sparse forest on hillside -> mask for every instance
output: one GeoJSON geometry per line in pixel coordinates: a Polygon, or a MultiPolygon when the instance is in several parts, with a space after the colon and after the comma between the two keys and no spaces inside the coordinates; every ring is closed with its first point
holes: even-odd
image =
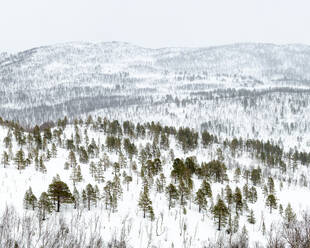
{"type": "MultiPolygon", "coordinates": [[[[210,131],[213,123],[206,124],[199,130],[183,126],[167,126],[157,122],[137,122],[113,120],[89,115],[86,119],[61,119],[30,128],[23,127],[17,123],[0,119],[1,148],[0,215],[0,247],[138,247],[213,247],[310,247],[310,222],[309,203],[303,200],[309,196],[310,174],[310,153],[296,148],[286,149],[275,141],[241,137],[229,138],[220,136],[210,131]]],[[[245,110],[252,103],[244,103],[245,110]]]]}

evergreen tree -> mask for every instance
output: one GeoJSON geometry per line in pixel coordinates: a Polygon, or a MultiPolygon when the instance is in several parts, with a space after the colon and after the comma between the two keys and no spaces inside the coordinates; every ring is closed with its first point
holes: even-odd
{"type": "Polygon", "coordinates": [[[257,191],[255,187],[256,186],[252,186],[249,191],[249,199],[250,203],[256,203],[257,199],[257,191]]]}
{"type": "Polygon", "coordinates": [[[51,153],[53,158],[56,158],[57,156],[57,148],[54,142],[52,145],[52,148],[51,153]]]}
{"type": "Polygon", "coordinates": [[[32,189],[30,186],[29,189],[25,192],[24,199],[24,208],[27,209],[32,208],[32,210],[34,210],[37,204],[37,199],[35,195],[33,194],[32,189]]]}
{"type": "Polygon", "coordinates": [[[105,201],[105,206],[107,210],[109,206],[111,210],[112,209],[113,195],[113,183],[111,181],[107,181],[107,182],[104,188],[103,193],[104,191],[104,195],[103,197],[105,201]]]}
{"type": "Polygon", "coordinates": [[[59,212],[60,210],[61,203],[71,203],[73,198],[69,188],[66,183],[62,181],[58,178],[54,178],[52,183],[49,186],[48,190],[48,194],[55,203],[56,201],[56,212],[59,212]]]}
{"type": "Polygon", "coordinates": [[[175,201],[179,199],[179,193],[177,189],[174,185],[170,183],[166,188],[166,193],[168,200],[169,209],[170,211],[171,207],[174,207],[175,205],[175,201]]]}
{"type": "Polygon", "coordinates": [[[191,189],[190,185],[188,185],[187,181],[186,181],[181,178],[179,182],[178,189],[178,190],[180,197],[180,203],[182,206],[186,205],[187,201],[188,200],[191,193],[191,189]]]}
{"type": "Polygon", "coordinates": [[[97,168],[94,162],[92,161],[89,166],[89,172],[92,177],[95,178],[97,172],[97,168]]]}
{"type": "Polygon", "coordinates": [[[82,197],[83,207],[86,208],[87,206],[87,197],[85,189],[83,189],[82,192],[82,197]]]}
{"type": "Polygon", "coordinates": [[[43,161],[43,157],[41,156],[40,156],[39,163],[39,171],[45,174],[47,171],[46,167],[45,166],[43,161]]]}
{"type": "Polygon", "coordinates": [[[239,212],[242,212],[243,205],[242,196],[240,189],[237,187],[236,187],[234,195],[234,200],[235,204],[236,214],[239,214],[239,212]]]}
{"type": "Polygon", "coordinates": [[[255,169],[252,169],[251,174],[251,179],[252,183],[256,186],[256,185],[260,184],[261,180],[261,169],[259,168],[255,169]]]}
{"type": "Polygon", "coordinates": [[[229,185],[227,185],[225,189],[225,198],[229,208],[230,208],[231,204],[232,205],[234,198],[232,191],[229,185]]]}
{"type": "Polygon", "coordinates": [[[115,175],[113,179],[112,186],[112,207],[113,211],[115,211],[117,207],[119,199],[121,198],[122,194],[122,189],[119,176],[117,175],[115,175]]]}
{"type": "Polygon", "coordinates": [[[104,169],[102,161],[99,161],[97,165],[95,179],[95,181],[99,183],[103,183],[104,181],[104,169]]]}
{"type": "Polygon", "coordinates": [[[218,227],[219,232],[223,226],[224,228],[227,222],[227,219],[229,215],[229,211],[225,204],[223,200],[219,198],[216,205],[213,207],[212,212],[216,221],[218,227]]]}
{"type": "Polygon", "coordinates": [[[251,209],[249,215],[248,214],[247,219],[249,223],[254,225],[256,223],[256,219],[255,218],[253,209],[251,209]]]}
{"type": "Polygon", "coordinates": [[[74,185],[73,196],[74,206],[74,210],[75,209],[79,208],[80,200],[80,195],[78,191],[74,185]]]}
{"type": "Polygon", "coordinates": [[[53,205],[47,193],[43,191],[38,202],[39,215],[43,221],[46,219],[46,214],[51,213],[53,208],[53,205]]]}
{"type": "Polygon", "coordinates": [[[144,187],[143,185],[143,189],[140,193],[139,201],[138,204],[139,208],[143,211],[143,218],[147,217],[146,216],[146,213],[149,213],[151,220],[153,220],[154,216],[152,205],[152,202],[149,197],[149,192],[148,187],[145,183],[144,187]]]}
{"type": "Polygon", "coordinates": [[[275,187],[274,182],[271,176],[270,178],[269,176],[267,186],[268,186],[268,190],[269,194],[274,194],[275,192],[275,187]]]}
{"type": "Polygon", "coordinates": [[[69,152],[68,161],[68,162],[71,168],[76,166],[77,165],[76,156],[75,158],[75,154],[72,150],[69,152]]]}
{"type": "Polygon", "coordinates": [[[82,182],[83,181],[83,177],[81,172],[81,168],[79,164],[77,167],[76,176],[76,181],[78,182],[82,182]]]}
{"type": "Polygon", "coordinates": [[[268,196],[266,200],[266,206],[270,208],[270,213],[272,213],[272,209],[276,209],[277,207],[277,201],[274,195],[272,194],[268,195],[268,196]]]}
{"type": "Polygon", "coordinates": [[[19,150],[19,152],[18,150],[14,159],[16,166],[17,164],[17,169],[19,170],[24,168],[25,162],[24,153],[22,149],[19,150]]]}
{"type": "Polygon", "coordinates": [[[290,224],[295,221],[296,221],[296,215],[293,210],[290,203],[289,202],[285,210],[284,214],[284,218],[285,224],[289,225],[290,224]]]}
{"type": "Polygon", "coordinates": [[[240,180],[241,171],[239,167],[235,169],[234,174],[234,179],[235,183],[238,183],[240,180]]]}
{"type": "Polygon", "coordinates": [[[206,196],[203,191],[202,189],[198,189],[198,191],[196,193],[195,201],[196,203],[199,207],[199,214],[203,208],[204,211],[205,209],[206,211],[207,205],[207,201],[206,196]]]}
{"type": "Polygon", "coordinates": [[[213,197],[212,196],[212,191],[210,183],[208,182],[204,179],[201,185],[201,188],[206,196],[209,198],[213,197]]]}
{"type": "Polygon", "coordinates": [[[95,191],[92,185],[90,184],[89,183],[86,187],[85,191],[86,193],[86,197],[88,210],[90,210],[91,204],[91,203],[95,201],[96,199],[95,191]]]}
{"type": "Polygon", "coordinates": [[[9,156],[7,152],[5,151],[4,150],[2,157],[1,162],[5,169],[9,164],[9,156]]]}
{"type": "Polygon", "coordinates": [[[87,164],[89,160],[89,157],[87,152],[83,146],[81,146],[79,150],[79,154],[80,156],[79,161],[84,164],[87,164]]]}

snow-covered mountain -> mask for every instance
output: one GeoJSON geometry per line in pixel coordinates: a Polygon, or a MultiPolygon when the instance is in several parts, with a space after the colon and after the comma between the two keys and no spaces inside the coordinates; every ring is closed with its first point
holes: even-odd
{"type": "MultiPolygon", "coordinates": [[[[10,56],[3,54],[0,58],[0,77],[1,91],[11,93],[21,92],[24,96],[22,102],[34,105],[46,104],[50,105],[77,97],[76,95],[70,96],[66,99],[55,92],[59,88],[66,88],[70,92],[71,88],[100,87],[100,89],[111,89],[119,85],[132,90],[143,88],[150,88],[159,90],[156,83],[163,85],[175,83],[175,79],[193,81],[201,81],[206,84],[213,82],[215,76],[234,82],[233,86],[246,86],[244,83],[252,83],[247,86],[265,85],[273,82],[280,84],[289,81],[308,86],[310,78],[310,47],[303,45],[285,45],[281,46],[269,44],[237,44],[224,46],[204,48],[175,48],[149,49],[136,46],[126,43],[115,42],[103,43],[79,43],[75,42],[35,48],[14,54],[10,56]]],[[[18,99],[6,99],[7,104],[11,102],[13,108],[20,108],[18,99]]],[[[78,97],[90,95],[84,92],[77,95],[78,97]]],[[[2,98],[2,104],[6,103],[2,98]]]]}
{"type": "Polygon", "coordinates": [[[0,53],[0,200],[0,247],[13,247],[92,247],[211,247],[288,247],[289,238],[297,238],[302,248],[301,239],[309,240],[309,207],[310,163],[310,45],[239,44],[206,48],[175,48],[147,49],[127,43],[113,42],[96,44],[76,42],[36,48],[15,54],[0,53]],[[67,184],[73,195],[63,199],[60,213],[56,212],[56,196],[51,188],[55,182],[67,184]],[[25,127],[52,121],[33,129],[23,129],[19,124],[3,120],[17,120],[25,127]],[[219,208],[226,211],[223,222],[219,216],[219,208]],[[208,193],[206,182],[210,183],[213,194],[208,193]],[[282,246],[274,246],[274,242],[281,242],[282,246]],[[295,237],[293,230],[301,232],[295,237]]]}
{"type": "MultiPolygon", "coordinates": [[[[66,116],[70,118],[99,113],[117,119],[134,119],[141,122],[152,115],[155,119],[178,125],[186,125],[198,128],[204,123],[210,121],[217,126],[213,132],[219,133],[229,129],[234,131],[229,136],[257,137],[256,133],[264,133],[269,130],[268,136],[274,134],[279,140],[279,133],[274,132],[293,125],[292,114],[307,122],[299,129],[307,130],[308,89],[310,85],[310,46],[302,45],[282,45],[247,43],[205,48],[171,48],[149,49],[122,42],[93,43],[73,42],[35,48],[11,55],[4,53],[0,55],[0,115],[5,119],[15,120],[25,125],[39,124],[66,116]],[[245,129],[243,119],[249,119],[249,116],[260,116],[263,123],[259,125],[260,121],[255,121],[245,129]],[[235,113],[226,113],[224,118],[219,114],[229,109],[237,112],[240,118],[234,118],[235,113]],[[274,120],[264,122],[267,113],[274,120]],[[300,89],[298,94],[291,94],[296,88],[300,89]],[[276,105],[282,103],[281,107],[276,105]]],[[[302,133],[289,133],[295,137],[302,133]]]]}

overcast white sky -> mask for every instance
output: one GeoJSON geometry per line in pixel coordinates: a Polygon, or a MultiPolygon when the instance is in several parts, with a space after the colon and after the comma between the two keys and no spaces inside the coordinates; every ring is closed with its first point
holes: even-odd
{"type": "Polygon", "coordinates": [[[185,46],[206,46],[242,42],[295,43],[310,44],[310,0],[0,0],[0,51],[17,51],[38,46],[70,41],[125,41],[148,47],[185,46]]]}

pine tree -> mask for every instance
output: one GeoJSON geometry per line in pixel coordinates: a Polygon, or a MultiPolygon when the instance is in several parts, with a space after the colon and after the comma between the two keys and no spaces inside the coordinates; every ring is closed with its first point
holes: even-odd
{"type": "Polygon", "coordinates": [[[90,210],[91,204],[91,203],[95,201],[96,197],[95,196],[95,191],[92,185],[90,184],[89,183],[86,187],[85,191],[86,193],[87,204],[88,210],[90,210]]]}
{"type": "Polygon", "coordinates": [[[207,205],[207,201],[206,196],[203,191],[202,189],[198,189],[198,191],[196,193],[195,202],[199,207],[199,214],[203,208],[204,211],[205,209],[206,211],[207,205]]]}
{"type": "Polygon", "coordinates": [[[191,192],[190,190],[191,190],[189,186],[187,185],[186,181],[181,178],[179,181],[178,191],[180,195],[180,203],[182,206],[186,205],[186,204],[191,192]]]}
{"type": "Polygon", "coordinates": [[[57,156],[57,148],[54,142],[52,145],[52,149],[51,153],[53,158],[56,158],[57,156]]]}
{"type": "Polygon", "coordinates": [[[117,208],[119,199],[121,198],[123,191],[122,193],[122,189],[119,176],[117,175],[115,175],[113,179],[112,186],[112,209],[114,212],[117,208]]]}
{"type": "Polygon", "coordinates": [[[46,152],[46,161],[49,161],[51,159],[52,155],[49,149],[47,149],[46,152]]]}
{"type": "Polygon", "coordinates": [[[213,207],[212,212],[216,221],[218,227],[219,232],[223,226],[224,228],[227,222],[227,219],[229,215],[229,211],[225,204],[223,200],[219,198],[216,205],[213,207]]]}
{"type": "Polygon", "coordinates": [[[95,177],[97,173],[97,168],[94,162],[92,161],[89,166],[89,172],[92,177],[95,178],[95,177]]]}
{"type": "Polygon", "coordinates": [[[212,191],[210,183],[208,182],[204,179],[202,183],[201,188],[206,196],[209,198],[213,197],[212,196],[212,191]]]}
{"type": "Polygon", "coordinates": [[[75,154],[72,150],[69,152],[68,161],[68,162],[71,168],[76,166],[77,165],[76,156],[75,158],[75,154]]]}
{"type": "Polygon", "coordinates": [[[173,184],[168,184],[170,185],[166,187],[166,193],[168,200],[169,209],[170,211],[171,207],[174,207],[175,205],[175,201],[179,199],[179,193],[177,189],[173,184]]]}
{"type": "Polygon", "coordinates": [[[243,205],[242,196],[240,189],[237,187],[236,187],[234,195],[234,200],[235,204],[236,214],[239,214],[239,212],[242,212],[243,205]]]}
{"type": "Polygon", "coordinates": [[[275,192],[275,187],[273,179],[270,177],[268,179],[267,187],[268,185],[268,190],[269,194],[274,194],[275,192]]]}
{"type": "Polygon", "coordinates": [[[113,183],[111,181],[107,181],[107,182],[104,188],[104,193],[103,197],[105,201],[105,206],[107,210],[109,206],[110,208],[112,208],[113,194],[113,183]]]}
{"type": "Polygon", "coordinates": [[[255,187],[256,186],[252,186],[249,191],[249,199],[250,203],[256,203],[257,199],[257,191],[255,187]]]}
{"type": "Polygon", "coordinates": [[[251,209],[249,215],[248,214],[247,219],[249,223],[254,225],[256,222],[256,221],[253,209],[251,209]]]}
{"type": "Polygon", "coordinates": [[[96,175],[95,177],[95,181],[99,183],[103,183],[104,181],[104,170],[103,165],[101,161],[99,161],[97,165],[96,175]]]}
{"type": "Polygon", "coordinates": [[[59,212],[60,210],[61,203],[71,203],[73,198],[73,197],[67,184],[62,181],[58,178],[54,178],[52,183],[49,186],[48,190],[48,194],[55,203],[56,201],[56,212],[59,212]]]}
{"type": "Polygon", "coordinates": [[[229,185],[227,185],[225,189],[225,198],[229,208],[230,208],[231,204],[232,204],[234,199],[232,191],[229,185]]]}
{"type": "Polygon", "coordinates": [[[74,185],[73,195],[74,205],[74,209],[80,208],[79,207],[80,201],[80,195],[78,191],[74,185]]]}
{"type": "Polygon", "coordinates": [[[149,197],[149,193],[148,186],[144,184],[143,189],[140,193],[140,195],[138,205],[143,212],[143,218],[147,217],[146,216],[146,213],[148,213],[150,214],[150,218],[153,219],[153,215],[152,202],[149,197]]]}
{"type": "Polygon", "coordinates": [[[43,157],[41,156],[40,156],[39,163],[39,171],[45,174],[47,171],[46,167],[45,166],[43,161],[43,157]]]}
{"type": "Polygon", "coordinates": [[[243,187],[243,193],[245,200],[246,203],[247,201],[250,197],[250,191],[248,187],[248,184],[245,184],[243,187]]]}
{"type": "Polygon", "coordinates": [[[39,215],[43,221],[46,219],[46,215],[47,213],[51,213],[53,208],[53,205],[47,193],[43,191],[38,202],[39,215]]]}
{"type": "Polygon", "coordinates": [[[87,206],[87,195],[85,189],[83,189],[82,192],[82,197],[83,207],[86,208],[87,206]]]}
{"type": "Polygon", "coordinates": [[[296,219],[296,215],[293,210],[290,203],[289,202],[285,210],[284,215],[284,220],[287,225],[295,221],[296,219]]]}
{"type": "Polygon", "coordinates": [[[34,210],[37,204],[37,199],[35,195],[33,194],[32,189],[30,186],[29,189],[25,192],[24,199],[24,208],[27,209],[32,208],[32,210],[34,210]]]}
{"type": "Polygon", "coordinates": [[[17,169],[19,170],[24,168],[25,161],[24,157],[24,153],[22,149],[20,149],[16,154],[15,158],[14,159],[16,166],[17,164],[17,169]]]}
{"type": "Polygon", "coordinates": [[[239,167],[235,169],[234,174],[234,179],[235,183],[238,183],[240,180],[241,171],[239,167]]]}
{"type": "Polygon", "coordinates": [[[1,162],[5,169],[9,164],[9,156],[7,152],[5,151],[4,150],[2,157],[1,162]]]}
{"type": "Polygon", "coordinates": [[[268,196],[268,188],[266,184],[265,184],[263,188],[263,192],[265,198],[266,197],[268,196]]]}
{"type": "Polygon", "coordinates": [[[76,165],[78,166],[74,166],[72,169],[72,172],[70,177],[73,182],[74,186],[76,182],[82,182],[83,180],[83,178],[80,165],[76,165]]]}
{"type": "Polygon", "coordinates": [[[274,195],[272,194],[268,195],[268,196],[266,200],[266,206],[270,208],[270,213],[272,213],[272,209],[276,209],[277,207],[277,201],[274,195]]]}

